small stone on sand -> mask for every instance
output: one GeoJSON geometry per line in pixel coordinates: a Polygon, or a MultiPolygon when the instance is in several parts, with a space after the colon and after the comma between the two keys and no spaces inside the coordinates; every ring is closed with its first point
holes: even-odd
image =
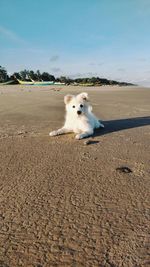
{"type": "Polygon", "coordinates": [[[124,173],[132,173],[132,171],[129,167],[125,166],[120,167],[116,168],[116,172],[117,171],[124,173]]]}
{"type": "Polygon", "coordinates": [[[20,135],[27,134],[27,131],[19,131],[18,130],[17,135],[20,135]]]}
{"type": "Polygon", "coordinates": [[[84,140],[84,145],[88,145],[92,142],[90,140],[86,140],[85,142],[84,140]]]}

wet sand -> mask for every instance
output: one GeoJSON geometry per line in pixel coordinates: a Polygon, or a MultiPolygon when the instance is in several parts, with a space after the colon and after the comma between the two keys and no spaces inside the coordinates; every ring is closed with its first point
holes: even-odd
{"type": "Polygon", "coordinates": [[[135,87],[110,87],[89,88],[50,86],[41,87],[23,86],[0,86],[0,267],[49,267],[58,266],[69,267],[122,267],[146,267],[150,265],[149,257],[150,253],[149,238],[150,217],[149,213],[150,191],[150,89],[135,87]],[[64,115],[63,96],[68,93],[77,93],[87,91],[93,106],[93,111],[105,123],[105,129],[96,131],[93,137],[87,138],[91,141],[86,145],[84,140],[76,141],[73,134],[70,134],[51,138],[47,134],[63,125],[64,115]]]}

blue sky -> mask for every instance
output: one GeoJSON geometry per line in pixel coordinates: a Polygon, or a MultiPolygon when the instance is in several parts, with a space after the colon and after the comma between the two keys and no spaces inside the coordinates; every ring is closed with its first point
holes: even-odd
{"type": "Polygon", "coordinates": [[[57,77],[61,75],[76,77],[87,76],[85,77],[98,76],[123,81],[133,82],[144,85],[150,85],[150,0],[0,0],[0,65],[4,66],[10,73],[24,69],[29,69],[47,71],[53,74],[57,77]]]}

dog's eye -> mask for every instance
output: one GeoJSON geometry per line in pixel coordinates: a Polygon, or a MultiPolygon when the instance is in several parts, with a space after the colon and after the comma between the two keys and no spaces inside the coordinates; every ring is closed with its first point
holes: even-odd
{"type": "Polygon", "coordinates": [[[75,108],[75,105],[73,105],[72,108],[75,108]]]}
{"type": "Polygon", "coordinates": [[[81,103],[80,107],[83,108],[83,105],[81,103]]]}

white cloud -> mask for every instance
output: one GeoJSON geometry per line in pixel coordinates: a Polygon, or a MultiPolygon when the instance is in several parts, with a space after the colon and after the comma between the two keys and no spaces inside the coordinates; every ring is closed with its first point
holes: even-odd
{"type": "Polygon", "coordinates": [[[55,67],[50,69],[54,72],[61,72],[61,69],[57,67],[55,67]]]}
{"type": "Polygon", "coordinates": [[[125,68],[118,68],[117,71],[121,72],[125,72],[125,68]]]}
{"type": "Polygon", "coordinates": [[[97,63],[91,62],[88,64],[91,66],[100,66],[104,65],[104,62],[97,63]]]}
{"type": "Polygon", "coordinates": [[[6,28],[0,25],[0,35],[1,35],[10,40],[14,42],[22,44],[26,44],[25,40],[24,40],[20,37],[14,32],[9,29],[6,28]]]}

